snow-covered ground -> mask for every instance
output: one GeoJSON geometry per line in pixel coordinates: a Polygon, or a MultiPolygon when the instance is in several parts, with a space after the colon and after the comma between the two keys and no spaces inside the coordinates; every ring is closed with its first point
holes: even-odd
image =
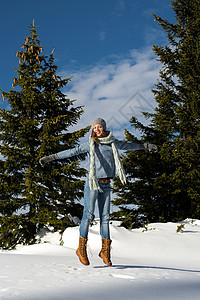
{"type": "Polygon", "coordinates": [[[112,244],[112,267],[106,267],[98,256],[101,245],[101,240],[99,234],[99,222],[90,228],[88,255],[91,263],[88,267],[81,265],[74,251],[77,247],[79,234],[79,227],[69,228],[64,232],[62,239],[64,245],[60,246],[60,237],[58,233],[50,233],[41,238],[41,243],[30,246],[18,246],[16,250],[0,252],[0,299],[33,300],[47,299],[52,300],[68,299],[73,300],[77,299],[98,300],[159,300],[163,299],[172,300],[200,300],[200,220],[188,220],[183,221],[184,226],[183,232],[177,233],[177,227],[181,223],[160,223],[150,224],[147,231],[143,228],[130,230],[120,227],[118,222],[112,222],[111,226],[112,244]]]}

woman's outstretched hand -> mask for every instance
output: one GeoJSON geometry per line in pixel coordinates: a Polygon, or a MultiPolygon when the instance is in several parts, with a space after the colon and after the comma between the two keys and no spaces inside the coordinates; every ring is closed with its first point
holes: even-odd
{"type": "Polygon", "coordinates": [[[158,150],[156,145],[154,144],[146,143],[142,144],[144,145],[144,148],[148,150],[153,152],[157,152],[157,150],[158,150]]]}
{"type": "Polygon", "coordinates": [[[39,161],[39,162],[41,166],[45,166],[45,164],[58,159],[58,158],[57,154],[53,154],[48,156],[42,157],[39,161]]]}

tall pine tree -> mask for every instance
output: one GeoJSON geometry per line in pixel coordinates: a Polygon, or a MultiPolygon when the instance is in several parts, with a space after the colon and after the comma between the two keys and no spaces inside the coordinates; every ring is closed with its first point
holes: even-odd
{"type": "MultiPolygon", "coordinates": [[[[175,14],[176,22],[175,24],[169,22],[165,19],[154,15],[155,19],[166,33],[169,43],[165,47],[153,45],[153,49],[163,67],[160,71],[160,78],[153,91],[157,105],[155,113],[151,115],[146,114],[146,117],[151,117],[150,126],[144,126],[132,116],[131,122],[133,126],[141,131],[142,141],[147,141],[152,142],[158,145],[159,150],[157,154],[143,153],[131,153],[123,160],[128,173],[128,177],[137,180],[130,180],[126,188],[121,187],[117,180],[113,190],[118,192],[118,198],[113,202],[117,205],[121,205],[121,210],[116,214],[125,216],[125,226],[133,226],[146,220],[153,221],[176,221],[187,217],[196,218],[200,218],[200,133],[200,29],[200,0],[177,0],[171,2],[172,8],[175,14]],[[128,204],[133,206],[133,210],[128,204]]],[[[126,132],[128,140],[137,139],[130,133],[126,132]]]]}
{"type": "Polygon", "coordinates": [[[0,246],[6,248],[13,248],[18,243],[29,243],[34,242],[35,234],[42,228],[50,226],[56,230],[63,230],[68,226],[72,225],[67,215],[69,214],[80,216],[82,212],[82,207],[77,201],[82,197],[83,183],[81,177],[85,175],[86,171],[80,167],[79,162],[82,157],[76,157],[54,162],[42,168],[39,164],[39,159],[44,156],[76,146],[81,138],[88,131],[89,127],[73,132],[69,132],[69,127],[77,123],[83,112],[83,108],[79,106],[75,107],[74,102],[66,97],[62,90],[70,80],[70,78],[63,79],[56,74],[58,68],[54,63],[54,53],[52,52],[49,57],[43,55],[43,49],[38,38],[36,28],[33,23],[29,28],[30,35],[26,38],[21,50],[17,52],[19,63],[16,76],[12,85],[13,89],[8,92],[1,91],[3,99],[9,102],[9,110],[0,109],[0,150],[3,158],[0,162],[0,235],[0,246]]]}

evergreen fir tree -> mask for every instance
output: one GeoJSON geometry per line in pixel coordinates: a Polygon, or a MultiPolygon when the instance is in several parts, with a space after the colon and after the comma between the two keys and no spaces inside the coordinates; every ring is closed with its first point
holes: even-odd
{"type": "MultiPolygon", "coordinates": [[[[118,192],[119,198],[114,201],[115,204],[123,206],[127,204],[135,205],[134,210],[123,207],[116,215],[124,215],[126,225],[137,223],[140,218],[151,221],[176,221],[187,217],[194,218],[200,218],[200,154],[199,150],[200,144],[200,66],[199,62],[200,54],[200,0],[177,0],[170,2],[175,13],[176,23],[171,23],[164,19],[154,15],[155,19],[167,34],[169,44],[163,47],[154,45],[153,49],[163,67],[160,71],[160,78],[153,91],[157,105],[154,115],[146,114],[146,117],[151,117],[150,126],[144,126],[137,121],[134,117],[131,120],[132,126],[142,131],[142,142],[147,141],[155,143],[159,146],[159,151],[155,154],[134,152],[127,155],[124,162],[129,178],[138,179],[129,183],[125,189],[121,188],[117,180],[113,190],[118,192]]],[[[127,140],[133,140],[134,136],[127,132],[127,140]]]]}
{"type": "Polygon", "coordinates": [[[3,98],[8,100],[10,110],[0,109],[0,150],[3,158],[0,162],[0,224],[1,228],[0,239],[0,246],[6,248],[13,248],[18,243],[29,243],[34,242],[34,238],[39,229],[49,227],[59,230],[63,230],[68,226],[73,225],[67,216],[69,213],[80,217],[82,213],[82,206],[75,200],[81,200],[84,181],[80,178],[86,175],[86,171],[80,167],[79,161],[83,156],[54,162],[42,168],[39,163],[40,158],[75,146],[89,129],[89,127],[73,132],[69,132],[69,127],[77,123],[83,112],[82,106],[74,107],[74,101],[67,98],[62,91],[71,78],[63,79],[56,74],[57,67],[54,63],[54,55],[53,50],[49,57],[43,55],[43,49],[38,38],[36,27],[34,23],[29,27],[30,35],[25,40],[21,50],[16,55],[19,59],[19,64],[16,70],[17,75],[14,79],[13,89],[8,92],[1,91],[3,98]]]}

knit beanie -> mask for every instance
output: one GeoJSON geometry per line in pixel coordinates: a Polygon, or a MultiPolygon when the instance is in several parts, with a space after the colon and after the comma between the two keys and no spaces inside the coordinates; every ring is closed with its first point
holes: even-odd
{"type": "Polygon", "coordinates": [[[105,131],[106,129],[106,124],[105,120],[104,120],[101,118],[97,118],[93,120],[92,124],[92,128],[96,125],[98,124],[102,126],[104,129],[105,131]]]}

